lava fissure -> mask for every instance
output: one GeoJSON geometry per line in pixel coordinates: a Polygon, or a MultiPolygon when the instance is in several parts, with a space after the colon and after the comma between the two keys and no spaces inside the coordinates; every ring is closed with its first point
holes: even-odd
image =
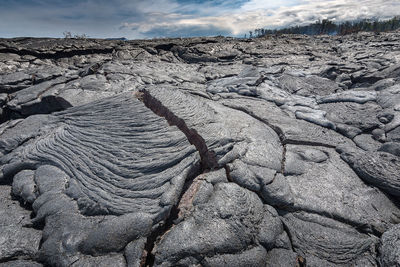
{"type": "Polygon", "coordinates": [[[195,178],[201,174],[205,172],[200,164],[196,164],[189,173],[179,197],[175,205],[172,207],[170,212],[164,223],[158,226],[151,234],[147,239],[145,246],[145,253],[141,263],[141,267],[149,267],[154,265],[155,257],[153,250],[157,242],[176,224],[176,220],[179,219],[179,214],[180,210],[178,206],[183,196],[186,192],[191,186],[195,178]]]}
{"type": "Polygon", "coordinates": [[[190,143],[194,145],[199,153],[200,154],[202,167],[205,170],[211,170],[215,169],[218,165],[216,157],[215,152],[209,149],[203,137],[194,129],[190,129],[185,122],[185,121],[177,116],[167,108],[158,100],[153,97],[148,91],[142,89],[141,93],[141,97],[145,105],[156,114],[161,117],[165,118],[170,125],[177,126],[185,135],[190,143]]]}
{"type": "Polygon", "coordinates": [[[165,118],[170,125],[178,127],[178,129],[184,133],[190,143],[196,147],[201,159],[199,166],[195,166],[187,178],[177,202],[172,208],[170,213],[164,224],[160,226],[148,237],[145,248],[146,254],[146,258],[142,264],[144,266],[153,266],[155,258],[154,254],[152,252],[157,241],[159,239],[172,228],[176,219],[178,219],[179,211],[178,205],[183,196],[193,182],[194,178],[200,174],[216,168],[218,165],[214,151],[209,150],[203,137],[198,134],[196,130],[190,128],[186,125],[185,121],[177,116],[165,107],[160,101],[156,99],[146,90],[142,90],[134,95],[145,104],[145,106],[161,117],[165,118]]]}

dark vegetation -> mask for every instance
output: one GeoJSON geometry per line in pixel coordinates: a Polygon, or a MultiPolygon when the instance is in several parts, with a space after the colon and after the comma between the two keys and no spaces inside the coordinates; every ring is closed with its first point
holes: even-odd
{"type": "Polygon", "coordinates": [[[382,21],[376,20],[366,19],[358,21],[351,22],[349,21],[341,23],[335,23],[332,21],[325,19],[316,21],[315,23],[304,26],[297,26],[286,28],[273,30],[260,28],[249,32],[249,37],[259,37],[267,35],[276,34],[295,34],[318,35],[322,34],[335,35],[344,35],[358,32],[362,31],[373,32],[379,32],[392,31],[400,28],[400,16],[396,16],[391,19],[382,21]]]}

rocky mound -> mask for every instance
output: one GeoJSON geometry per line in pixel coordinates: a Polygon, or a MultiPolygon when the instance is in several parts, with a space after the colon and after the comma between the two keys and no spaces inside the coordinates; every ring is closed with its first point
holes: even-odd
{"type": "Polygon", "coordinates": [[[0,97],[1,111],[0,144],[0,266],[400,266],[399,248],[400,230],[400,37],[398,33],[369,34],[361,33],[343,37],[271,36],[258,39],[204,38],[125,41],[112,40],[42,39],[0,39],[0,97]]]}

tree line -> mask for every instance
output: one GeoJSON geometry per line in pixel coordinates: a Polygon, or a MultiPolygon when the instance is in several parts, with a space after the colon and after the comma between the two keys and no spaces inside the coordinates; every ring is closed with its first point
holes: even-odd
{"type": "Polygon", "coordinates": [[[333,35],[344,35],[358,32],[362,31],[373,32],[379,32],[392,31],[400,28],[400,16],[396,16],[391,19],[387,20],[376,20],[366,19],[358,21],[351,22],[335,23],[327,19],[321,20],[316,21],[315,23],[304,26],[297,26],[286,28],[273,30],[260,28],[249,32],[249,38],[258,37],[274,34],[295,34],[318,35],[324,34],[333,35]]]}

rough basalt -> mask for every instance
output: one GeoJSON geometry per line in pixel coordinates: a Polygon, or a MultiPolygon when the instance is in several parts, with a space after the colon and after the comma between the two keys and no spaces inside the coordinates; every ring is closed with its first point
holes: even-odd
{"type": "Polygon", "coordinates": [[[252,39],[240,39],[220,37],[123,41],[88,39],[60,39],[30,38],[0,39],[0,262],[0,266],[392,266],[399,265],[400,181],[400,123],[399,32],[377,34],[361,33],[344,36],[270,36],[252,39]]]}

